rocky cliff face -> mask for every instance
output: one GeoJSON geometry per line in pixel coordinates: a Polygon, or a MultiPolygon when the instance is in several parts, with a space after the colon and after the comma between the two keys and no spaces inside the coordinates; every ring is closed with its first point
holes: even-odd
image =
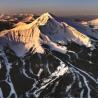
{"type": "Polygon", "coordinates": [[[28,28],[27,25],[22,25],[24,26],[18,26],[10,30],[8,30],[0,33],[2,33],[1,36],[1,40],[2,38],[1,44],[5,44],[3,45],[8,44],[13,50],[13,51],[17,52],[15,53],[19,55],[20,53],[18,52],[22,51],[24,53],[22,54],[20,55],[24,55],[28,50],[29,52],[29,49],[33,47],[34,48],[36,48],[36,52],[40,53],[44,51],[43,50],[40,44],[40,39],[39,41],[40,37],[40,32],[38,28],[39,27],[33,26],[32,28],[28,28]],[[3,42],[7,41],[6,42],[6,43],[3,42]],[[16,50],[20,49],[19,50],[19,51],[16,50]],[[39,48],[39,52],[38,50],[39,48]],[[24,49],[24,52],[23,51],[24,49]]]}

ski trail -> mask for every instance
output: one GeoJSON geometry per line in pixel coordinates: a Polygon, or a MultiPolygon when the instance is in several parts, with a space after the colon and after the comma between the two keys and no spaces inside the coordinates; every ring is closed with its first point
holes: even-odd
{"type": "Polygon", "coordinates": [[[5,66],[6,66],[6,70],[7,70],[5,82],[9,85],[11,90],[10,91],[9,96],[8,94],[7,98],[11,98],[12,95],[16,96],[13,98],[18,98],[16,92],[14,88],[14,86],[11,80],[10,71],[12,67],[11,68],[11,63],[8,62],[8,59],[6,55],[3,50],[0,51],[1,53],[1,57],[3,58],[5,66]]]}

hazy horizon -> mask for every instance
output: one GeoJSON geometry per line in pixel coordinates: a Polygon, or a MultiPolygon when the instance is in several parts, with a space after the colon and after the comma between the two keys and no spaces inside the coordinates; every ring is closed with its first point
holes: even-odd
{"type": "Polygon", "coordinates": [[[7,14],[23,13],[30,13],[34,14],[33,13],[38,15],[45,12],[49,12],[56,15],[63,16],[78,15],[98,15],[98,0],[91,0],[93,1],[89,0],[35,0],[37,1],[33,0],[7,0],[8,1],[4,0],[3,1],[1,0],[0,1],[0,13],[7,14]]]}

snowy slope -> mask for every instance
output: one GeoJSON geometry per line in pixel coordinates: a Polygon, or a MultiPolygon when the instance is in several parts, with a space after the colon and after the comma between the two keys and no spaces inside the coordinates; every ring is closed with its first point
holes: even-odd
{"type": "Polygon", "coordinates": [[[37,21],[39,22],[37,22],[40,28],[41,32],[47,35],[48,35],[49,38],[56,42],[60,42],[61,44],[61,42],[65,44],[66,44],[71,41],[72,41],[78,44],[79,45],[83,45],[87,47],[91,47],[92,46],[91,43],[90,38],[80,32],[74,28],[70,26],[66,26],[65,24],[67,23],[63,23],[63,25],[55,20],[49,13],[46,13],[42,15],[42,17],[41,15],[37,21]]]}
{"type": "Polygon", "coordinates": [[[82,34],[87,35],[88,37],[93,38],[98,40],[98,25],[94,25],[89,23],[88,21],[87,24],[84,23],[84,24],[81,22],[81,23],[78,23],[78,22],[68,21],[68,24],[78,30],[78,31],[81,32],[82,34]],[[93,26],[91,27],[91,26],[93,26]],[[94,27],[92,28],[92,27],[94,27]]]}

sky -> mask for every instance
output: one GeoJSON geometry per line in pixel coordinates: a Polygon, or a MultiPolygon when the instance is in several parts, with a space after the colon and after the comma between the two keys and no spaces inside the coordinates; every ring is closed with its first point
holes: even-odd
{"type": "Polygon", "coordinates": [[[59,16],[63,16],[78,15],[98,15],[98,0],[0,0],[0,13],[9,14],[21,13],[25,13],[38,14],[38,15],[45,12],[49,12],[55,15],[59,16]]]}

